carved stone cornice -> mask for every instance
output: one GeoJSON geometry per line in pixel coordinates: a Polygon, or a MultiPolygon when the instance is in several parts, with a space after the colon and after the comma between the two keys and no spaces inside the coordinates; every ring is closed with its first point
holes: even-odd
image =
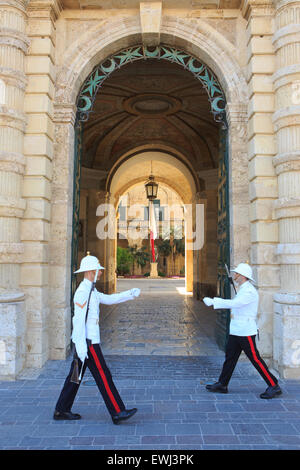
{"type": "Polygon", "coordinates": [[[63,8],[62,4],[60,0],[30,0],[27,9],[28,16],[38,18],[51,18],[53,22],[56,22],[60,15],[63,8]]]}
{"type": "Polygon", "coordinates": [[[27,53],[30,42],[29,38],[23,33],[17,30],[12,29],[3,27],[0,26],[0,46],[2,45],[6,45],[14,47],[19,49],[25,54],[27,53]]]}
{"type": "Polygon", "coordinates": [[[65,123],[65,124],[69,123],[74,126],[75,121],[77,108],[76,105],[72,104],[64,103],[55,103],[54,106],[54,114],[53,121],[56,123],[65,123]]]}
{"type": "Polygon", "coordinates": [[[229,126],[231,126],[235,124],[237,125],[241,123],[241,122],[246,123],[247,123],[248,119],[248,103],[227,103],[225,108],[226,112],[226,118],[229,126]]]}
{"type": "Polygon", "coordinates": [[[274,13],[274,5],[273,0],[242,0],[241,7],[242,16],[247,20],[252,16],[266,16],[273,15],[274,13]]]}

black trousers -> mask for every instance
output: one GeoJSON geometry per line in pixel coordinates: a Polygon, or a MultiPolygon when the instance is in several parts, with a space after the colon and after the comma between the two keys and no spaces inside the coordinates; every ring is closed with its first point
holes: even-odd
{"type": "Polygon", "coordinates": [[[278,381],[275,376],[271,374],[266,364],[260,356],[256,346],[255,339],[256,335],[250,336],[241,336],[229,335],[226,351],[225,361],[219,379],[219,381],[222,385],[227,386],[229,382],[238,360],[243,350],[251,362],[268,385],[271,386],[277,385],[278,381]]]}
{"type": "MultiPolygon", "coordinates": [[[[100,344],[91,344],[88,341],[88,357],[85,361],[82,371],[82,378],[87,366],[91,372],[111,416],[114,416],[125,409],[125,406],[115,386],[109,369],[107,366],[101,350],[100,344]]],[[[74,365],[74,359],[71,365],[70,371],[66,379],[55,408],[59,412],[71,411],[71,409],[80,385],[72,382],[70,380],[72,376],[74,365]]],[[[79,370],[81,370],[82,362],[78,359],[79,370]]]]}

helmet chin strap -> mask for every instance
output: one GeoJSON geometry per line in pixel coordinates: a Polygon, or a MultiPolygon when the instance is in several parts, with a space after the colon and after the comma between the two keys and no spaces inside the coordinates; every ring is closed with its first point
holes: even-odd
{"type": "Polygon", "coordinates": [[[99,271],[99,268],[97,268],[96,271],[93,283],[95,286],[96,283],[99,271]]]}

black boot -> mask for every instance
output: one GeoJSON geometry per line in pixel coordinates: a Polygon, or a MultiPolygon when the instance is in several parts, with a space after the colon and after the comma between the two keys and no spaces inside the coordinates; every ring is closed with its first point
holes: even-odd
{"type": "Polygon", "coordinates": [[[265,399],[271,399],[282,394],[282,391],[279,385],[277,384],[274,386],[269,386],[261,395],[260,393],[260,398],[265,399]]]}
{"type": "Polygon", "coordinates": [[[228,391],[227,386],[222,385],[220,382],[215,382],[217,383],[211,384],[206,385],[206,389],[211,392],[220,393],[224,393],[222,394],[228,393],[228,391]]]}
{"type": "Polygon", "coordinates": [[[111,417],[114,424],[118,425],[121,421],[129,419],[131,417],[137,412],[137,408],[134,408],[130,410],[126,410],[126,409],[118,413],[117,415],[111,417]]]}
{"type": "Polygon", "coordinates": [[[53,417],[54,420],[76,420],[81,419],[81,415],[77,414],[78,413],[66,412],[60,412],[55,410],[53,417]]]}

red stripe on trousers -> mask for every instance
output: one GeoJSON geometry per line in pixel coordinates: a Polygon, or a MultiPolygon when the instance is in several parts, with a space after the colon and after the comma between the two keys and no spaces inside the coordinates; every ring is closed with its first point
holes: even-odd
{"type": "Polygon", "coordinates": [[[252,354],[255,361],[260,367],[265,375],[268,379],[270,382],[272,386],[273,386],[277,385],[275,383],[267,372],[265,368],[261,362],[258,359],[256,355],[252,339],[249,335],[248,337],[247,337],[250,344],[252,354]]]}
{"type": "Polygon", "coordinates": [[[106,390],[111,401],[117,413],[121,411],[113,395],[112,391],[111,391],[104,372],[102,368],[96,353],[92,345],[91,344],[90,349],[96,365],[101,377],[106,390]]]}

